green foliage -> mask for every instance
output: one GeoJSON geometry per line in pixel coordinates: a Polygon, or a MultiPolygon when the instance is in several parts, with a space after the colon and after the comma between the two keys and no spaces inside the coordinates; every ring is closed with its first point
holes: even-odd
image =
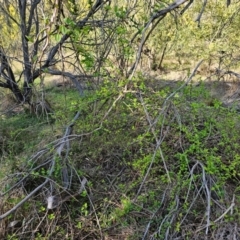
{"type": "MultiPolygon", "coordinates": [[[[113,238],[109,229],[114,229],[114,237],[134,239],[142,238],[171,239],[177,238],[192,239],[196,231],[209,221],[213,231],[217,228],[216,220],[220,217],[224,223],[239,222],[239,211],[235,210],[234,215],[223,213],[229,207],[231,195],[238,192],[240,158],[239,143],[239,115],[234,109],[224,107],[220,98],[213,97],[204,82],[187,86],[170,97],[171,93],[181,85],[167,80],[158,80],[166,77],[157,75],[157,79],[145,76],[143,72],[137,73],[129,80],[126,76],[136,57],[137,49],[141,41],[143,30],[146,37],[152,28],[144,29],[151,16],[167,6],[171,1],[152,4],[141,1],[120,1],[101,6],[96,14],[88,22],[85,26],[80,27],[90,8],[94,6],[94,1],[65,1],[63,11],[55,31],[50,33],[42,32],[55,43],[62,39],[65,34],[69,35],[69,41],[58,45],[59,51],[56,62],[62,64],[62,69],[90,79],[86,86],[93,88],[85,90],[84,95],[80,98],[78,92],[72,88],[47,90],[46,95],[55,110],[53,117],[55,121],[50,125],[45,120],[23,113],[13,117],[1,120],[0,132],[4,140],[1,146],[1,154],[6,163],[0,176],[4,175],[5,170],[18,173],[13,176],[10,181],[3,184],[3,190],[8,191],[18,180],[20,176],[31,176],[21,182],[23,193],[9,196],[6,208],[13,208],[26,195],[41,184],[43,180],[50,178],[50,187],[46,185],[41,193],[33,197],[32,202],[26,202],[15,216],[10,216],[8,220],[20,216],[24,216],[24,223],[34,219],[29,225],[33,229],[40,228],[35,239],[84,238],[113,238]],[[70,137],[70,148],[60,156],[56,154],[50,155],[59,147],[52,142],[63,135],[66,127],[79,109],[81,113],[70,137]],[[61,200],[65,200],[66,194],[71,197],[51,212],[47,210],[43,199],[53,187],[61,200]],[[26,161],[30,155],[40,149],[48,150],[48,155],[34,161],[26,161]],[[71,188],[67,189],[62,184],[63,167],[68,167],[71,188]],[[79,183],[83,178],[87,177],[88,183],[80,194],[73,195],[82,187],[79,183]],[[54,171],[50,177],[49,164],[54,162],[54,171]],[[211,208],[209,220],[205,210],[211,208]],[[189,222],[193,223],[193,229],[189,229],[189,222]],[[48,164],[41,165],[47,158],[48,164]],[[66,229],[66,218],[69,224],[66,229]]],[[[144,46],[142,60],[151,59],[151,70],[168,70],[172,68],[184,68],[188,75],[195,61],[201,58],[207,59],[209,65],[217,63],[219,68],[227,69],[231,66],[238,67],[238,63],[232,58],[238,48],[238,36],[237,32],[239,19],[233,6],[225,9],[222,2],[216,1],[209,2],[199,25],[195,21],[195,17],[201,10],[201,3],[195,1],[185,14],[177,14],[182,8],[176,10],[177,17],[169,13],[154,30],[144,46]]],[[[51,3],[46,4],[47,13],[39,27],[45,29],[49,23],[51,15],[51,3]]],[[[30,48],[36,41],[31,32],[27,39],[30,48]]],[[[16,234],[8,234],[6,239],[16,239],[16,234]]],[[[42,70],[43,74],[49,75],[51,67],[42,70]]],[[[12,24],[13,28],[9,34],[16,32],[17,26],[12,24]]],[[[14,8],[11,13],[14,17],[17,13],[14,8]]],[[[237,197],[235,204],[240,204],[237,197]]],[[[79,82],[87,80],[80,78],[79,82]]]]}
{"type": "MultiPolygon", "coordinates": [[[[236,130],[239,126],[239,115],[233,110],[223,107],[220,101],[213,98],[203,83],[196,87],[191,85],[186,87],[166,103],[165,98],[179,85],[171,85],[167,88],[157,85],[152,85],[151,80],[146,80],[140,75],[132,80],[130,90],[124,93],[123,86],[128,82],[123,80],[116,82],[106,81],[95,91],[90,91],[80,100],[76,99],[76,92],[70,89],[65,96],[57,90],[47,94],[57,108],[55,125],[60,127],[67,123],[78,109],[82,114],[76,125],[74,134],[79,135],[83,134],[80,145],[78,141],[72,143],[72,147],[68,157],[70,165],[79,172],[79,176],[89,176],[88,188],[80,195],[80,203],[76,205],[70,204],[69,213],[73,219],[86,219],[82,222],[78,221],[74,224],[77,231],[84,232],[87,227],[88,218],[92,217],[91,207],[92,203],[88,201],[88,194],[89,190],[93,191],[97,200],[94,204],[101,228],[107,229],[114,224],[119,224],[124,228],[134,225],[136,221],[143,226],[151,222],[151,233],[160,238],[164,238],[164,234],[169,231],[180,233],[186,218],[192,220],[205,214],[205,197],[204,192],[201,188],[204,174],[214,182],[208,189],[223,202],[226,196],[226,186],[231,182],[237,181],[239,169],[240,154],[238,146],[239,137],[236,130]],[[144,211],[157,212],[163,207],[165,212],[154,215],[150,221],[150,215],[146,218],[138,217],[144,211]],[[156,137],[162,139],[161,148],[162,154],[156,146],[156,137]],[[149,127],[147,116],[155,122],[153,132],[149,127]],[[109,194],[113,188],[118,192],[114,200],[109,194]],[[170,225],[172,214],[176,211],[175,222],[170,225]],[[198,167],[192,168],[197,162],[201,163],[203,168],[198,167]],[[144,188],[135,196],[143,182],[144,188]],[[176,196],[181,197],[181,208],[176,196]],[[151,173],[146,175],[149,168],[151,173]],[[156,233],[154,229],[159,229],[156,233]]],[[[61,186],[61,158],[55,158],[55,169],[52,179],[61,186]]],[[[47,177],[48,173],[43,166],[32,174],[32,179],[36,185],[41,177],[47,177]]],[[[46,216],[49,221],[55,221],[59,218],[55,212],[46,216]]],[[[26,117],[26,123],[20,126],[29,126],[31,120],[34,125],[37,120],[26,117]]],[[[39,204],[39,214],[44,214],[46,210],[45,205],[39,204]]],[[[34,137],[44,136],[43,130],[34,137]]],[[[19,125],[14,122],[12,117],[15,131],[19,125]]],[[[14,136],[21,133],[12,131],[14,136]]],[[[218,213],[213,213],[214,217],[219,217],[218,213]]],[[[231,221],[231,215],[226,220],[231,221]]],[[[30,205],[24,207],[29,210],[30,205]]]]}

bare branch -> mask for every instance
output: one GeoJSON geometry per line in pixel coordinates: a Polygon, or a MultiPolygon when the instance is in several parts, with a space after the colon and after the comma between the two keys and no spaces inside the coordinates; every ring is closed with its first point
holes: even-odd
{"type": "Polygon", "coordinates": [[[20,207],[27,201],[36,193],[49,182],[49,178],[47,178],[43,183],[36,188],[29,194],[23,199],[18,203],[11,209],[5,213],[1,215],[0,216],[0,220],[4,219],[5,218],[14,212],[20,207]]]}
{"type": "Polygon", "coordinates": [[[83,87],[82,87],[80,82],[79,79],[83,78],[92,77],[94,76],[78,75],[71,74],[70,72],[63,71],[60,71],[49,69],[48,68],[48,72],[53,75],[59,75],[67,77],[73,82],[76,88],[79,92],[82,97],[83,95],[83,87]]]}
{"type": "MultiPolygon", "coordinates": [[[[80,112],[77,112],[72,121],[66,128],[65,134],[64,135],[62,140],[61,138],[58,142],[58,146],[59,145],[56,149],[56,151],[52,159],[51,163],[51,167],[49,171],[48,177],[45,180],[45,181],[32,191],[23,199],[18,203],[11,209],[5,213],[1,215],[0,216],[0,220],[4,219],[5,218],[11,214],[24,204],[27,201],[36,193],[50,181],[50,178],[55,168],[55,160],[56,156],[62,156],[62,152],[65,147],[65,146],[69,144],[69,140],[68,138],[71,133],[72,133],[73,127],[75,123],[79,117],[80,116],[80,112]]],[[[80,191],[82,191],[82,188],[80,188],[80,191]]],[[[18,186],[18,184],[14,185],[17,186],[18,186]]]]}
{"type": "Polygon", "coordinates": [[[16,25],[17,23],[17,26],[20,26],[20,24],[16,19],[12,17],[8,11],[4,9],[5,8],[1,5],[3,4],[0,4],[0,8],[6,16],[10,18],[16,25]]]}
{"type": "Polygon", "coordinates": [[[200,23],[201,19],[202,16],[208,1],[209,0],[204,0],[201,11],[198,16],[196,20],[194,21],[198,22],[198,27],[200,27],[200,23]]]}
{"type": "Polygon", "coordinates": [[[30,11],[27,24],[26,34],[29,35],[30,31],[32,27],[33,17],[34,19],[34,13],[37,7],[37,6],[40,2],[40,0],[35,0],[31,5],[30,11]]]}
{"type": "Polygon", "coordinates": [[[174,10],[189,0],[176,0],[175,2],[170,5],[166,8],[162,10],[160,10],[153,14],[153,15],[146,24],[143,31],[141,40],[136,57],[136,59],[130,70],[128,71],[127,76],[131,80],[133,76],[141,57],[142,50],[145,43],[150,35],[157,25],[156,23],[154,26],[153,25],[147,34],[147,31],[155,20],[158,19],[159,19],[157,23],[159,23],[166,15],[168,13],[174,10]]]}
{"type": "Polygon", "coordinates": [[[183,11],[182,9],[180,13],[182,16],[189,7],[190,7],[194,0],[190,0],[187,5],[183,8],[183,11]]]}

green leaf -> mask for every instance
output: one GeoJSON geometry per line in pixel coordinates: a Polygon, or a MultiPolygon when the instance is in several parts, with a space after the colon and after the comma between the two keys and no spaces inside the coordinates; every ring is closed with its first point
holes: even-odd
{"type": "Polygon", "coordinates": [[[55,39],[58,43],[61,39],[62,35],[58,33],[55,35],[55,39]]]}

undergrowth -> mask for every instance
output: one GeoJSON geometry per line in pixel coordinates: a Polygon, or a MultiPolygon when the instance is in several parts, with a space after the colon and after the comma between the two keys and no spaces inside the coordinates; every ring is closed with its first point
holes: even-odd
{"type": "MultiPolygon", "coordinates": [[[[239,203],[238,190],[240,158],[239,141],[239,114],[233,109],[224,108],[219,100],[213,98],[205,87],[186,86],[170,98],[167,97],[181,84],[170,84],[168,88],[164,88],[158,83],[154,84],[154,80],[146,80],[140,76],[129,83],[123,81],[114,84],[107,80],[97,91],[86,92],[85,96],[76,101],[75,94],[71,89],[66,95],[56,92],[51,92],[48,97],[56,107],[54,127],[26,116],[16,116],[6,122],[1,121],[2,137],[6,139],[8,148],[3,148],[2,154],[5,162],[18,161],[17,155],[22,154],[28,149],[29,156],[24,155],[25,159],[30,158],[31,149],[43,147],[43,143],[39,145],[39,139],[45,139],[49,155],[55,146],[48,145],[54,134],[61,134],[64,124],[69,123],[75,112],[80,110],[80,117],[74,127],[71,149],[67,156],[67,165],[71,172],[71,184],[68,189],[63,188],[62,170],[63,166],[60,158],[55,160],[55,171],[51,178],[50,186],[54,186],[62,199],[70,197],[54,210],[47,210],[45,199],[47,189],[42,189],[20,208],[1,223],[1,235],[6,239],[121,239],[199,239],[203,236],[220,236],[231,232],[239,223],[239,203]],[[88,182],[84,191],[71,198],[79,187],[79,182],[85,177],[88,182]],[[16,220],[20,225],[14,228],[8,225],[16,220]]],[[[48,164],[45,157],[32,163],[27,160],[18,168],[13,164],[10,168],[19,171],[13,178],[5,177],[1,185],[1,192],[6,192],[22,175],[31,174],[10,194],[5,194],[1,202],[1,214],[7,211],[49,176],[48,164]]]]}

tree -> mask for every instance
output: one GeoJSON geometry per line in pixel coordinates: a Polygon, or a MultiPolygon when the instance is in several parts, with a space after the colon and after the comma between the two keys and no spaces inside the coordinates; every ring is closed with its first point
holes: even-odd
{"type": "MultiPolygon", "coordinates": [[[[148,45],[154,50],[154,45],[160,44],[159,48],[163,52],[159,66],[161,66],[167,48],[174,34],[171,32],[169,36],[159,35],[152,37],[156,30],[166,31],[166,28],[171,28],[174,23],[181,24],[188,21],[193,15],[186,19],[178,20],[190,10],[190,6],[195,1],[179,0],[172,3],[159,1],[123,1],[97,0],[93,3],[89,1],[82,5],[75,1],[63,1],[59,0],[51,1],[38,0],[24,1],[7,1],[1,6],[2,16],[1,21],[12,30],[11,35],[17,43],[19,36],[20,44],[7,43],[7,38],[2,38],[2,46],[0,50],[0,72],[1,76],[0,87],[7,88],[12,91],[17,101],[22,104],[33,104],[33,90],[35,80],[39,77],[43,88],[45,74],[66,76],[72,81],[82,95],[83,89],[79,78],[107,78],[113,81],[124,79],[116,98],[103,117],[104,121],[118,100],[129,92],[130,83],[134,79],[135,73],[139,68],[139,63],[142,58],[142,54],[149,51],[144,47],[148,45]],[[19,74],[15,72],[12,63],[13,58],[22,64],[22,70],[19,74]],[[161,25],[165,17],[171,17],[171,21],[165,21],[166,26],[161,25]],[[12,52],[13,46],[16,51],[12,52]],[[20,31],[19,35],[12,33],[16,33],[20,31]]],[[[6,213],[0,216],[0,220],[5,218],[22,205],[45,186],[49,184],[49,188],[54,192],[53,181],[54,170],[58,173],[56,177],[62,176],[62,189],[70,189],[71,181],[68,172],[79,174],[68,164],[67,159],[69,152],[69,143],[74,124],[81,113],[77,112],[71,124],[67,126],[65,134],[48,148],[44,148],[32,156],[30,163],[35,162],[37,166],[31,166],[29,171],[25,171],[17,177],[17,183],[3,193],[5,196],[11,191],[27,181],[31,182],[32,176],[38,178],[38,186],[27,193],[25,197],[6,213]],[[38,177],[37,173],[42,170],[43,165],[44,177],[38,177]],[[43,162],[38,162],[41,157],[43,162]]],[[[165,165],[160,146],[165,137],[158,139],[159,129],[154,131],[161,114],[153,106],[152,109],[155,120],[152,122],[140,91],[137,96],[139,101],[133,103],[143,105],[143,111],[148,122],[146,133],[151,131],[156,145],[153,156],[150,154],[142,159],[150,163],[143,180],[137,193],[137,197],[142,189],[158,149],[165,165]]],[[[198,5],[201,9],[198,13],[197,22],[199,26],[204,9],[208,1],[204,1],[203,5],[198,5]]],[[[165,102],[177,93],[173,92],[166,100],[163,105],[163,111],[167,110],[164,119],[170,116],[165,102]]],[[[171,183],[171,177],[165,164],[166,177],[165,181],[171,183]]],[[[199,166],[205,178],[205,170],[203,164],[197,162],[194,166],[199,166]]],[[[51,209],[54,196],[48,197],[49,209],[51,209]]],[[[77,194],[81,192],[86,182],[84,178],[81,182],[81,187],[77,194]]],[[[195,73],[199,63],[186,83],[180,89],[190,81],[195,73]]],[[[186,157],[183,153],[179,158],[184,163],[186,157]]],[[[178,197],[176,197],[175,202],[171,207],[178,206],[178,197]]],[[[160,132],[166,134],[162,124],[160,132]]],[[[204,178],[204,187],[208,189],[206,183],[204,178]]],[[[198,144],[198,133],[195,140],[198,144]]],[[[181,29],[182,34],[185,29],[181,29]]],[[[167,133],[170,128],[166,128],[167,133]]],[[[141,141],[142,136],[137,141],[141,141]]],[[[203,153],[208,154],[208,150],[203,153]]],[[[78,174],[76,179],[80,179],[78,174]]]]}
{"type": "MultiPolygon", "coordinates": [[[[73,29],[70,27],[77,28],[79,32],[82,29],[87,25],[90,18],[99,10],[103,3],[103,1],[96,1],[96,2],[81,20],[74,22],[70,21],[69,18],[65,18],[65,12],[66,10],[63,1],[57,0],[53,2],[36,0],[28,1],[14,1],[8,2],[3,6],[1,7],[2,13],[5,18],[3,20],[8,20],[8,22],[3,22],[4,26],[10,27],[15,23],[15,33],[19,31],[21,33],[18,35],[20,42],[19,48],[14,57],[14,53],[10,50],[6,51],[3,41],[0,51],[1,70],[0,68],[1,79],[0,86],[11,90],[19,103],[30,103],[32,95],[32,86],[38,77],[47,72],[52,73],[51,68],[58,62],[55,58],[58,53],[60,55],[60,50],[73,33],[73,29]],[[15,58],[22,64],[23,69],[20,75],[15,74],[10,60],[15,58]],[[62,33],[59,39],[54,41],[52,36],[59,36],[58,34],[61,29],[62,33]],[[66,20],[63,24],[62,17],[66,20]]],[[[62,76],[67,73],[61,72],[62,76]]],[[[61,74],[58,72],[54,72],[54,74],[61,74]]],[[[67,59],[60,59],[63,61],[67,59]]]]}
{"type": "MultiPolygon", "coordinates": [[[[9,44],[7,38],[1,40],[0,59],[1,64],[0,73],[1,78],[0,87],[10,89],[13,93],[18,103],[27,103],[31,104],[32,99],[32,89],[34,82],[38,77],[42,78],[44,74],[49,74],[67,76],[72,79],[78,88],[81,89],[81,85],[76,81],[77,77],[85,75],[91,67],[92,74],[98,74],[103,73],[102,68],[109,54],[113,55],[112,49],[115,49],[116,59],[121,69],[131,66],[131,70],[126,75],[130,76],[132,71],[136,68],[140,58],[143,46],[146,41],[153,30],[161,20],[165,17],[168,12],[174,11],[188,0],[183,0],[175,2],[163,10],[157,8],[158,4],[151,3],[147,4],[149,8],[155,7],[153,16],[149,16],[150,12],[147,11],[137,15],[136,14],[144,2],[140,3],[134,2],[126,4],[118,5],[113,2],[100,0],[83,4],[82,7],[75,1],[64,1],[60,0],[50,1],[39,0],[23,1],[18,1],[4,1],[4,4],[0,8],[2,16],[2,24],[4,28],[11,28],[15,35],[13,39],[14,44],[9,44]],[[136,35],[140,36],[143,32],[135,63],[134,62],[134,53],[133,48],[136,43],[136,35]],[[15,73],[12,64],[13,59],[22,64],[22,70],[20,74],[15,73]],[[73,61],[70,65],[75,72],[65,70],[66,63],[73,61]],[[75,60],[66,55],[64,50],[68,49],[70,54],[75,57],[75,60]],[[61,70],[54,70],[54,66],[61,62],[61,70]],[[132,39],[126,38],[131,31],[132,39]],[[17,49],[14,53],[11,49],[16,49],[16,43],[17,41],[17,49]],[[78,72],[76,75],[76,68],[78,72]]],[[[8,37],[13,36],[12,32],[8,37]]]]}

